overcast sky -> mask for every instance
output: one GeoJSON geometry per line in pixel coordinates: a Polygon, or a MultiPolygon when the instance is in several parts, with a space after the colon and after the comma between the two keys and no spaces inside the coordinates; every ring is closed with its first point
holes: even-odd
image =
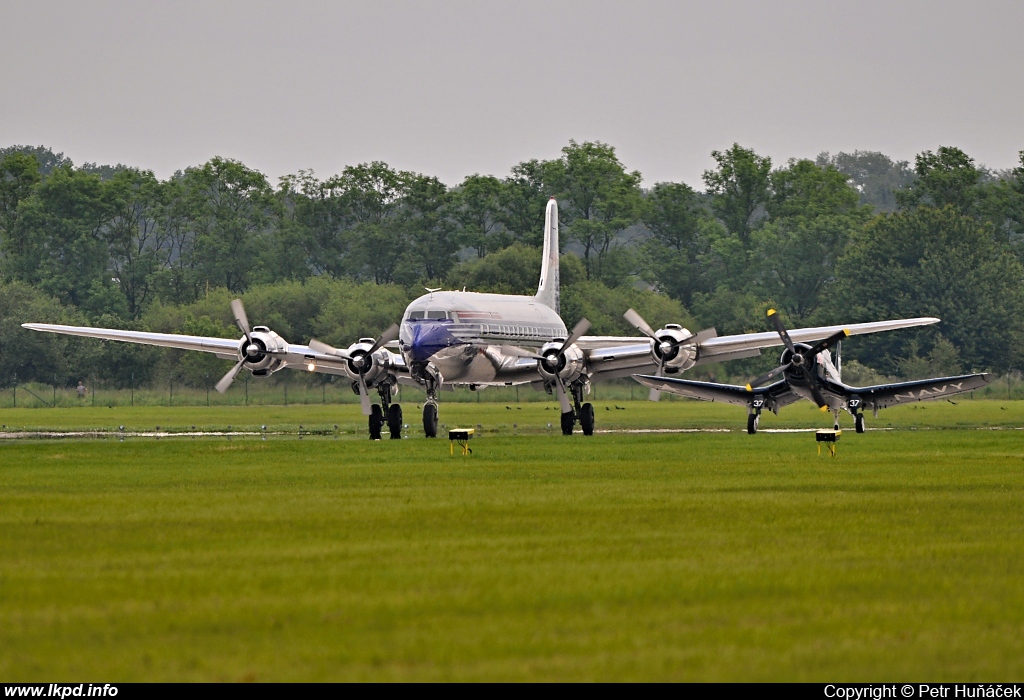
{"type": "Polygon", "coordinates": [[[711,166],[710,152],[737,142],[782,163],[789,157],[813,157],[821,151],[878,150],[907,161],[920,151],[954,144],[990,168],[1013,167],[1024,144],[1024,3],[975,1],[741,2],[597,2],[341,2],[55,2],[5,0],[0,6],[0,145],[44,144],[81,162],[124,163],[154,170],[160,178],[218,155],[238,159],[273,178],[308,167],[325,177],[347,165],[376,159],[456,184],[468,173],[506,174],[513,164],[531,158],[555,158],[571,138],[613,144],[626,167],[643,172],[645,184],[679,179],[701,188],[700,173],[711,166]]]}

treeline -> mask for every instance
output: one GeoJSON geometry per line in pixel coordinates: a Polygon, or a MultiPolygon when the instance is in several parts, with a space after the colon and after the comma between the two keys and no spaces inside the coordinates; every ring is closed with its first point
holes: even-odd
{"type": "Polygon", "coordinates": [[[520,162],[506,177],[472,175],[451,189],[432,176],[397,170],[379,162],[350,166],[325,180],[306,170],[271,184],[263,174],[238,162],[218,157],[161,181],[150,172],[122,165],[75,164],[49,148],[14,146],[0,150],[0,382],[71,383],[88,376],[123,386],[172,377],[199,386],[223,372],[221,360],[145,348],[29,333],[19,327],[28,320],[234,336],[227,301],[243,294],[253,322],[269,325],[294,343],[316,337],[341,345],[378,332],[399,318],[405,305],[427,286],[531,294],[537,282],[544,208],[549,196],[559,200],[563,251],[563,315],[569,323],[586,314],[599,334],[633,333],[620,314],[633,305],[653,323],[681,322],[692,328],[715,326],[723,333],[765,330],[764,310],[779,307],[792,326],[928,315],[942,317],[941,326],[857,340],[846,355],[886,374],[907,376],[975,369],[1002,371],[1021,367],[1024,338],[1024,166],[1004,172],[989,172],[956,147],[918,154],[913,166],[873,152],[823,154],[815,160],[792,160],[780,167],[739,144],[712,154],[717,167],[704,173],[703,193],[679,182],[644,187],[640,172],[628,171],[608,144],[570,142],[556,159],[520,162]]]}

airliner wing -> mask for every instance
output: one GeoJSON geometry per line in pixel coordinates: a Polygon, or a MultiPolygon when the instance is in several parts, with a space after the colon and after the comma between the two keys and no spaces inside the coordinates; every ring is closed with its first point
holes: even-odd
{"type": "MultiPolygon", "coordinates": [[[[30,323],[24,323],[23,327],[32,330],[108,340],[211,353],[222,359],[238,361],[241,339],[171,334],[113,329],[30,323]]],[[[308,370],[309,362],[313,363],[315,372],[339,375],[345,375],[344,360],[336,356],[315,351],[305,345],[287,344],[287,349],[276,354],[285,366],[308,370]]],[[[400,354],[392,352],[391,366],[400,373],[407,372],[403,358],[400,354]]]]}
{"type": "Polygon", "coordinates": [[[859,388],[845,387],[846,395],[859,397],[867,408],[884,408],[894,405],[948,397],[980,388],[991,382],[991,375],[987,373],[974,374],[923,380],[859,388]]]}
{"type": "MultiPolygon", "coordinates": [[[[723,336],[708,340],[699,346],[698,364],[714,362],[735,358],[726,356],[745,350],[750,350],[781,346],[783,342],[776,331],[723,336]]],[[[845,329],[849,335],[855,335],[880,332],[938,323],[940,319],[932,317],[917,318],[797,329],[788,331],[789,335],[795,343],[811,343],[823,340],[845,329]]]]}
{"type": "Polygon", "coordinates": [[[224,359],[238,360],[240,339],[233,339],[186,335],[157,333],[100,328],[31,323],[23,323],[22,327],[32,330],[101,339],[212,353],[224,359]]]}
{"type": "MultiPolygon", "coordinates": [[[[648,338],[608,336],[583,336],[576,342],[587,358],[590,370],[598,379],[610,379],[630,376],[644,370],[657,368],[652,353],[652,341],[648,338]]],[[[763,348],[782,346],[783,342],[777,332],[770,331],[716,337],[701,343],[697,349],[697,365],[758,356],[763,348]]],[[[827,338],[844,329],[851,335],[880,332],[937,323],[940,319],[932,317],[923,317],[875,322],[796,329],[788,332],[794,342],[811,343],[827,338]]]]}

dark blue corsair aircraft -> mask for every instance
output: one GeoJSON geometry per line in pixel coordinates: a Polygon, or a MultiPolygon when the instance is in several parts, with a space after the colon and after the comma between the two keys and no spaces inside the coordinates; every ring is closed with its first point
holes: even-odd
{"type": "Polygon", "coordinates": [[[856,433],[863,433],[865,429],[864,411],[870,409],[876,417],[879,409],[898,404],[948,397],[980,388],[990,381],[990,374],[982,373],[889,384],[858,388],[841,382],[841,364],[838,358],[834,364],[829,350],[850,334],[848,329],[842,329],[813,345],[794,342],[773,308],[768,314],[785,348],[778,367],[744,386],[740,386],[647,375],[633,375],[636,380],[654,390],[663,391],[698,399],[739,405],[748,407],[747,432],[753,434],[757,432],[761,410],[769,410],[777,414],[779,409],[802,398],[812,401],[824,412],[831,411],[834,417],[834,428],[839,429],[839,412],[844,409],[854,417],[856,433]],[[761,386],[781,375],[781,380],[761,386]]]}

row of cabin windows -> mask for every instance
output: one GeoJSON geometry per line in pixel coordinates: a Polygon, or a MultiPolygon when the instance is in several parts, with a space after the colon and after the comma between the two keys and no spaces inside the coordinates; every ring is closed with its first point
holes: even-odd
{"type": "MultiPolygon", "coordinates": [[[[537,327],[525,327],[502,324],[481,324],[481,333],[487,334],[491,333],[509,335],[523,335],[540,338],[550,338],[557,330],[552,328],[544,329],[537,327]]],[[[436,310],[432,311],[410,311],[408,320],[433,320],[454,319],[454,313],[447,311],[436,310]]]]}

